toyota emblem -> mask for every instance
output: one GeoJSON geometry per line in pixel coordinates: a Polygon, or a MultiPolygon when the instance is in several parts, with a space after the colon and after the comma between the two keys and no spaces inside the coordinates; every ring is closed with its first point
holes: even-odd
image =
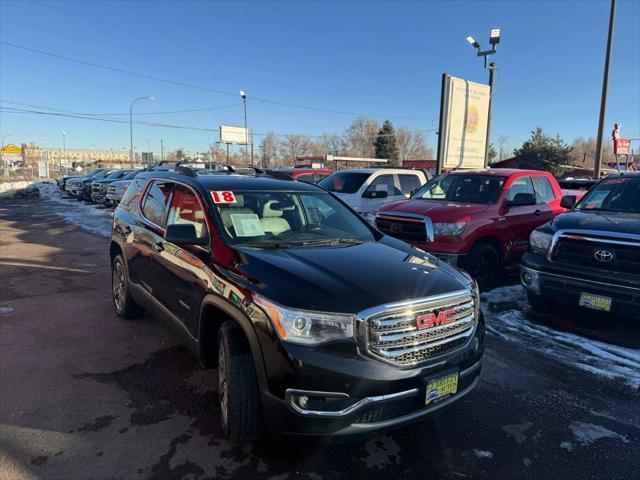
{"type": "Polygon", "coordinates": [[[612,252],[608,250],[596,250],[593,255],[596,260],[600,262],[606,263],[612,261],[614,257],[614,256],[612,252]]]}

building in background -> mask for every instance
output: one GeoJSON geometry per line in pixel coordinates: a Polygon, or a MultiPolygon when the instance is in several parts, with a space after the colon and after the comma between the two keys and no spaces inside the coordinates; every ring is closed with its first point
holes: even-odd
{"type": "MultiPolygon", "coordinates": [[[[47,161],[50,166],[68,168],[72,168],[78,165],[83,165],[98,164],[106,166],[123,166],[130,162],[129,155],[129,151],[82,149],[77,149],[67,148],[66,151],[58,147],[39,147],[33,142],[28,144],[23,143],[21,147],[23,160],[26,166],[37,166],[39,161],[47,161]]],[[[136,154],[136,163],[139,162],[138,154],[136,154]]]]}

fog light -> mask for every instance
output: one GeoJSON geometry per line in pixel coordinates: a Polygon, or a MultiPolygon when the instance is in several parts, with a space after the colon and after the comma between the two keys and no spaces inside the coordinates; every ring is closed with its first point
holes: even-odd
{"type": "Polygon", "coordinates": [[[540,278],[538,272],[524,267],[523,266],[521,274],[521,282],[524,287],[529,290],[536,294],[540,294],[540,278]]]}
{"type": "Polygon", "coordinates": [[[309,402],[309,397],[307,396],[300,396],[298,399],[298,403],[300,407],[305,408],[306,408],[309,402]]]}

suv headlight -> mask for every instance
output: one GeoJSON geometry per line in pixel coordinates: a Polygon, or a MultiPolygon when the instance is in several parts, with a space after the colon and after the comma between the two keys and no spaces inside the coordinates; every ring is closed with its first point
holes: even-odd
{"type": "Polygon", "coordinates": [[[284,341],[297,344],[308,345],[316,345],[338,340],[343,340],[353,338],[354,327],[353,329],[354,317],[350,315],[346,315],[309,311],[290,309],[274,303],[259,295],[254,294],[254,300],[265,312],[271,321],[280,338],[284,341]]]}
{"type": "Polygon", "coordinates": [[[466,225],[466,222],[448,222],[446,223],[433,223],[434,231],[435,235],[440,236],[456,236],[460,235],[466,225]]]}
{"type": "Polygon", "coordinates": [[[530,248],[533,252],[541,255],[545,255],[550,244],[552,238],[552,234],[539,230],[535,230],[530,234],[529,243],[530,248]]]}

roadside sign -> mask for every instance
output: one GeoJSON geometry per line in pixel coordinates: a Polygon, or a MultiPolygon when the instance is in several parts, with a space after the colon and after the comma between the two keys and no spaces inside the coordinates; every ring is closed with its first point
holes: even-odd
{"type": "Polygon", "coordinates": [[[220,125],[220,143],[237,144],[244,145],[252,143],[252,134],[250,130],[243,127],[232,126],[226,125],[220,125]]]}
{"type": "Polygon", "coordinates": [[[488,147],[486,143],[490,93],[490,86],[446,75],[443,84],[439,140],[439,161],[442,169],[476,169],[484,167],[485,151],[488,147]]]}
{"type": "Polygon", "coordinates": [[[630,155],[630,146],[631,140],[626,138],[616,138],[614,141],[614,155],[630,155]]]}

